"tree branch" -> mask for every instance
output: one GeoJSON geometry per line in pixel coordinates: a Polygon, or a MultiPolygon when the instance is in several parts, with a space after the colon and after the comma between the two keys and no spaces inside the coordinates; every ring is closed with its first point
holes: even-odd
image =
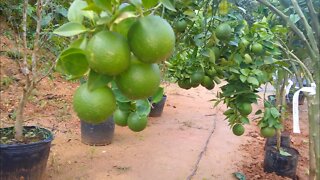
{"type": "Polygon", "coordinates": [[[57,58],[47,72],[35,82],[35,84],[36,86],[39,82],[40,84],[41,79],[42,80],[50,74],[51,74],[58,60],[58,58],[57,58]]]}
{"type": "Polygon", "coordinates": [[[273,12],[279,16],[284,20],[295,33],[306,45],[309,52],[312,60],[313,60],[315,64],[317,60],[317,58],[316,54],[313,50],[310,44],[307,40],[305,36],[301,30],[290,20],[288,16],[283,13],[278,9],[271,4],[265,0],[257,0],[257,1],[266,6],[273,12]]]}
{"type": "Polygon", "coordinates": [[[34,83],[36,82],[37,72],[37,62],[38,58],[37,56],[39,49],[39,43],[41,27],[42,15],[42,0],[38,0],[37,3],[37,25],[36,29],[35,38],[33,43],[32,58],[32,83],[34,83]]]}
{"type": "Polygon", "coordinates": [[[320,37],[320,27],[318,15],[315,10],[311,0],[306,0],[307,2],[308,10],[309,10],[312,21],[311,26],[312,24],[312,27],[315,31],[316,39],[318,39],[319,41],[320,37]]]}
{"type": "Polygon", "coordinates": [[[306,18],[298,4],[296,0],[291,0],[292,3],[296,12],[298,13],[298,15],[302,20],[304,27],[306,31],[307,36],[309,40],[309,44],[310,43],[313,50],[317,53],[319,52],[319,50],[317,46],[317,44],[315,40],[315,35],[314,37],[313,31],[306,18]]]}
{"type": "Polygon", "coordinates": [[[23,10],[23,18],[22,23],[23,35],[23,65],[21,70],[24,75],[28,77],[26,78],[29,79],[28,75],[30,71],[29,70],[27,62],[27,12],[28,4],[28,0],[26,0],[24,1],[23,10]]]}
{"type": "Polygon", "coordinates": [[[305,74],[306,74],[308,78],[311,83],[314,83],[314,80],[311,73],[310,72],[303,62],[293,53],[290,51],[289,51],[281,45],[279,44],[276,45],[282,49],[282,50],[286,52],[295,59],[293,60],[298,63],[301,67],[301,68],[305,70],[305,74]]]}

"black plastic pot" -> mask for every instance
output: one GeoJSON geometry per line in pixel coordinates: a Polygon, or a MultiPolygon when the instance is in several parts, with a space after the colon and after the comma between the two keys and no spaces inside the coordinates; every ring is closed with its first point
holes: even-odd
{"type": "MultiPolygon", "coordinates": [[[[286,95],[286,99],[287,103],[288,104],[292,105],[294,93],[288,93],[290,94],[286,95]]],[[[300,92],[299,94],[298,103],[299,105],[303,105],[304,103],[305,97],[303,93],[304,92],[300,92]]]]}
{"type": "MultiPolygon", "coordinates": [[[[11,144],[13,145],[0,144],[0,179],[3,180],[22,180],[20,179],[29,180],[42,180],[44,177],[47,162],[53,137],[52,133],[48,129],[40,128],[42,132],[46,132],[47,138],[41,141],[28,144],[11,144]]],[[[23,127],[26,129],[36,128],[33,126],[23,127]]],[[[14,128],[10,127],[12,129],[14,128]]]]}
{"type": "Polygon", "coordinates": [[[152,103],[151,111],[150,112],[149,116],[152,117],[160,117],[163,111],[167,96],[165,95],[163,95],[162,100],[160,102],[156,103],[152,103]]]}
{"type": "Polygon", "coordinates": [[[114,134],[115,124],[113,119],[111,115],[105,122],[98,124],[91,124],[81,120],[81,139],[82,143],[90,145],[101,146],[111,144],[114,134]]]}
{"type": "Polygon", "coordinates": [[[274,95],[270,95],[267,97],[269,102],[273,105],[275,106],[276,104],[276,96],[274,95]]]}
{"type": "MultiPolygon", "coordinates": [[[[291,142],[290,138],[290,134],[287,132],[282,132],[281,135],[281,147],[290,147],[290,142],[291,142]]],[[[266,147],[271,146],[276,146],[277,142],[277,137],[276,135],[272,137],[266,139],[265,146],[265,150],[266,148],[266,147]]]]}
{"type": "Polygon", "coordinates": [[[282,176],[288,177],[294,180],[298,179],[297,178],[296,174],[296,170],[298,162],[299,153],[296,149],[287,147],[282,147],[286,153],[287,152],[292,155],[290,156],[285,156],[280,154],[274,146],[271,146],[267,147],[265,152],[264,167],[264,171],[268,173],[270,173],[275,172],[277,175],[282,176]]]}

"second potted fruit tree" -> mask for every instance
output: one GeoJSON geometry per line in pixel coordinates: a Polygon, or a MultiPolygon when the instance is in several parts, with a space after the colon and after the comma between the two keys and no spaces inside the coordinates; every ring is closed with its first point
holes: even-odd
{"type": "MultiPolygon", "coordinates": [[[[75,38],[74,42],[69,45],[69,47],[62,51],[57,62],[56,69],[66,76],[70,79],[76,79],[88,75],[88,81],[81,85],[75,92],[73,100],[73,104],[74,110],[79,118],[86,123],[93,125],[100,124],[111,118],[119,125],[124,126],[128,125],[130,129],[136,132],[141,131],[147,126],[147,117],[150,110],[150,104],[147,99],[155,94],[159,88],[161,77],[158,63],[167,59],[173,52],[175,44],[175,35],[169,23],[164,19],[152,13],[162,5],[157,0],[152,3],[145,2],[141,3],[133,1],[129,3],[121,3],[118,1],[107,1],[103,3],[99,1],[90,2],[81,0],[75,0],[71,5],[68,11],[68,18],[69,22],[61,26],[53,32],[58,35],[75,38]]],[[[113,129],[110,123],[111,131],[113,129]]]]}
{"type": "MultiPolygon", "coordinates": [[[[21,26],[15,28],[22,29],[21,33],[17,35],[17,44],[15,44],[18,48],[17,52],[22,52],[22,57],[17,57],[13,60],[17,63],[17,69],[19,73],[20,81],[17,81],[20,88],[14,92],[19,98],[19,102],[15,110],[15,126],[0,128],[0,179],[3,180],[29,179],[36,180],[42,180],[44,177],[47,163],[53,138],[53,132],[40,126],[29,126],[25,125],[26,114],[25,110],[30,97],[41,81],[51,72],[52,68],[46,71],[43,64],[50,62],[48,61],[40,62],[42,32],[41,30],[43,10],[43,5],[41,0],[36,1],[34,19],[32,20],[28,20],[31,16],[28,10],[32,5],[30,5],[27,0],[23,1],[21,19],[21,26]],[[26,35],[30,33],[34,33],[33,42],[26,35]],[[35,32],[32,28],[30,24],[35,25],[35,32]],[[41,74],[45,71],[45,75],[41,74]],[[21,45],[19,40],[22,40],[21,45]]],[[[37,118],[31,117],[34,121],[37,118]]]]}

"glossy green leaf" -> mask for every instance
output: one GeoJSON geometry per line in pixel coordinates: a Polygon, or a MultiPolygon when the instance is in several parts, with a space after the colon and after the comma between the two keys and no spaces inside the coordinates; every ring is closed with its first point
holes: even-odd
{"type": "Polygon", "coordinates": [[[145,8],[149,8],[148,9],[153,7],[158,4],[159,0],[142,0],[143,5],[145,8]]]}
{"type": "Polygon", "coordinates": [[[68,20],[71,22],[76,22],[81,24],[83,20],[82,9],[86,7],[87,5],[87,3],[85,1],[81,0],[75,0],[75,2],[74,0],[69,8],[68,13],[68,20]]]}
{"type": "Polygon", "coordinates": [[[242,173],[240,172],[236,172],[232,174],[239,180],[246,180],[246,176],[242,173]]]}
{"type": "Polygon", "coordinates": [[[111,83],[112,90],[116,98],[117,103],[122,102],[120,103],[131,102],[131,100],[130,100],[125,96],[123,95],[121,91],[120,91],[116,85],[116,84],[113,80],[111,83]]]}
{"type": "Polygon", "coordinates": [[[121,102],[117,101],[118,108],[122,111],[127,112],[131,112],[132,110],[131,102],[121,102]]]}
{"type": "Polygon", "coordinates": [[[85,50],[86,48],[87,42],[87,38],[83,37],[84,38],[80,38],[72,42],[69,47],[72,48],[77,48],[85,50]]]}
{"type": "Polygon", "coordinates": [[[250,73],[250,69],[240,69],[241,74],[245,75],[243,76],[248,76],[250,73]]]}
{"type": "Polygon", "coordinates": [[[301,19],[299,15],[297,14],[290,14],[289,18],[292,23],[293,21],[294,25],[296,23],[301,19]]]}
{"type": "Polygon", "coordinates": [[[279,153],[283,156],[292,156],[292,155],[281,148],[279,153]]]}
{"type": "Polygon", "coordinates": [[[240,121],[245,124],[249,124],[250,123],[248,118],[246,117],[242,117],[241,116],[240,121]]]}
{"type": "Polygon", "coordinates": [[[93,90],[97,88],[103,87],[108,85],[107,84],[113,79],[113,77],[101,74],[96,73],[96,72],[91,69],[89,73],[88,80],[88,89],[92,91],[93,90]]]}
{"type": "Polygon", "coordinates": [[[259,85],[259,81],[254,77],[251,77],[251,76],[247,78],[247,80],[250,84],[258,86],[259,85]]]}
{"type": "Polygon", "coordinates": [[[58,71],[63,74],[68,76],[69,79],[73,79],[78,78],[84,75],[89,69],[89,65],[87,60],[86,57],[85,51],[75,48],[69,48],[61,53],[57,62],[56,69],[58,71]]]}
{"type": "Polygon", "coordinates": [[[139,115],[140,116],[148,116],[151,110],[151,105],[148,99],[143,99],[141,100],[136,100],[136,111],[139,115]]]}
{"type": "Polygon", "coordinates": [[[112,4],[110,0],[93,0],[93,1],[97,7],[98,7],[104,10],[112,11],[112,4]]]}
{"type": "Polygon", "coordinates": [[[243,75],[240,75],[239,77],[241,81],[241,82],[245,82],[247,79],[247,77],[243,75]]]}
{"type": "Polygon", "coordinates": [[[131,4],[132,3],[134,6],[138,7],[141,7],[142,5],[142,1],[140,0],[129,0],[131,4]]]}
{"type": "Polygon", "coordinates": [[[80,34],[87,31],[88,29],[81,24],[74,22],[69,22],[65,24],[64,24],[54,31],[53,33],[61,36],[65,36],[68,37],[80,34]]]}
{"type": "Polygon", "coordinates": [[[279,110],[278,112],[277,108],[273,107],[270,109],[271,114],[274,118],[278,118],[280,115],[279,110]]]}
{"type": "Polygon", "coordinates": [[[174,6],[170,0],[160,0],[161,3],[168,9],[172,11],[176,11],[175,7],[174,6]]]}
{"type": "Polygon", "coordinates": [[[164,93],[163,95],[164,91],[164,88],[163,87],[159,87],[156,93],[153,95],[151,99],[152,99],[152,102],[150,103],[157,103],[161,101],[163,97],[164,93]]]}

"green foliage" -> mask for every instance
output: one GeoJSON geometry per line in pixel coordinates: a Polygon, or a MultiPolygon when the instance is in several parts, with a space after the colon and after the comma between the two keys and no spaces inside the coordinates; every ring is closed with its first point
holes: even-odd
{"type": "Polygon", "coordinates": [[[228,83],[222,86],[215,104],[222,102],[227,105],[228,110],[224,113],[231,127],[235,124],[244,124],[249,123],[248,114],[243,112],[243,106],[249,112],[252,103],[257,103],[258,96],[257,94],[259,86],[272,81],[272,74],[278,69],[284,65],[288,67],[286,62],[281,61],[282,55],[276,43],[279,36],[285,36],[287,29],[282,26],[270,26],[268,17],[256,16],[261,7],[256,2],[250,1],[235,1],[234,3],[225,1],[217,2],[213,1],[202,1],[199,3],[177,1],[175,4],[177,12],[166,12],[164,15],[174,24],[182,19],[187,22],[187,28],[183,31],[177,30],[177,49],[174,55],[167,64],[169,76],[176,80],[181,88],[188,89],[192,86],[191,80],[194,72],[201,70],[205,72],[206,81],[210,78],[215,84],[219,84],[222,79],[228,83]],[[248,19],[248,16],[253,16],[253,18],[248,19]]]}
{"type": "Polygon", "coordinates": [[[282,129],[283,127],[280,121],[280,114],[277,108],[269,102],[267,101],[266,100],[264,104],[265,108],[263,118],[259,121],[258,126],[261,128],[269,127],[277,129],[282,129]]]}

